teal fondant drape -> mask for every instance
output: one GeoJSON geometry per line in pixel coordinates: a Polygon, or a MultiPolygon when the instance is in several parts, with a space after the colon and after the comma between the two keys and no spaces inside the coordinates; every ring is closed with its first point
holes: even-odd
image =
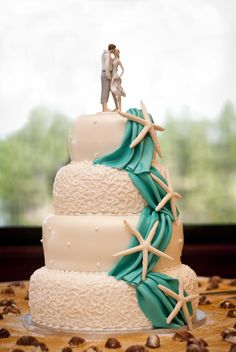
{"type": "MultiPolygon", "coordinates": [[[[149,134],[134,148],[130,148],[130,145],[141,131],[143,127],[141,124],[128,120],[121,145],[113,152],[94,160],[94,164],[100,164],[126,171],[135,186],[139,191],[145,200],[147,205],[141,213],[138,224],[137,229],[145,240],[154,224],[158,220],[158,226],[152,242],[153,246],[163,252],[165,252],[171,238],[172,232],[172,222],[174,219],[171,210],[169,202],[158,212],[154,210],[166,193],[152,178],[149,173],[152,173],[166,183],[166,181],[156,168],[152,166],[152,162],[154,149],[154,144],[149,134]]],[[[132,254],[122,257],[115,265],[109,273],[118,280],[123,280],[135,288],[138,302],[140,307],[155,328],[163,327],[166,328],[176,328],[184,325],[185,321],[182,309],[179,313],[173,320],[171,324],[166,324],[166,319],[173,309],[176,303],[172,298],[167,296],[158,288],[158,284],[165,286],[178,293],[178,280],[161,273],[151,272],[159,259],[160,258],[149,252],[148,261],[148,272],[145,280],[142,280],[142,252],[137,252],[132,254]]],[[[128,113],[143,118],[142,110],[137,109],[129,109],[128,113]]],[[[137,239],[133,236],[130,241],[129,249],[139,244],[137,239]]],[[[192,308],[190,303],[188,303],[188,309],[192,314],[192,308]]]]}

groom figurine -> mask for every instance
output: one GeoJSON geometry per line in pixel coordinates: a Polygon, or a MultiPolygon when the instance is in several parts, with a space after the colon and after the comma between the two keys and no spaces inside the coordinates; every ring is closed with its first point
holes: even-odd
{"type": "Polygon", "coordinates": [[[109,110],[107,106],[108,101],[109,97],[111,80],[112,68],[112,61],[111,54],[114,53],[115,48],[116,50],[116,45],[112,44],[108,44],[108,50],[104,50],[103,54],[102,55],[102,62],[101,83],[102,88],[101,93],[101,97],[102,111],[104,112],[108,112],[109,110]]]}

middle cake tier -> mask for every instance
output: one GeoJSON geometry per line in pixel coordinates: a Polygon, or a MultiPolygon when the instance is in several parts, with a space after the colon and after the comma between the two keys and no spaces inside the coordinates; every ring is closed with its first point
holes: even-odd
{"type": "Polygon", "coordinates": [[[147,204],[137,189],[133,184],[127,172],[125,171],[101,165],[95,165],[90,161],[81,161],[77,162],[73,162],[61,168],[58,172],[55,179],[53,189],[53,204],[56,214],[61,215],[99,214],[112,214],[116,215],[139,214],[145,206],[147,204]]]}
{"type": "MultiPolygon", "coordinates": [[[[43,224],[43,244],[45,260],[45,266],[49,269],[54,269],[68,271],[80,271],[93,272],[110,271],[114,264],[119,258],[112,255],[128,248],[132,235],[128,232],[127,227],[123,224],[125,219],[132,227],[136,228],[139,220],[139,215],[126,216],[92,215],[69,216],[53,215],[47,218],[43,224]]],[[[165,253],[173,258],[173,260],[161,257],[152,271],[161,271],[179,265],[183,246],[183,230],[181,221],[172,223],[172,237],[166,249],[165,253]]]]}

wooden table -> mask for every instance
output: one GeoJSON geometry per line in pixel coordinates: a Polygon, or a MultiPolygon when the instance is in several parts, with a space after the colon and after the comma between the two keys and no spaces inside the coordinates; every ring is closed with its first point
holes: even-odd
{"type": "MultiPolygon", "coordinates": [[[[10,332],[11,336],[7,338],[0,339],[0,351],[11,351],[17,348],[26,351],[40,351],[40,349],[32,346],[17,346],[16,342],[19,337],[26,335],[35,336],[39,341],[46,344],[50,352],[62,351],[63,347],[68,346],[68,342],[72,336],[78,336],[78,334],[54,335],[45,336],[34,333],[30,331],[23,326],[23,316],[29,312],[28,302],[26,298],[29,281],[25,282],[12,283],[9,288],[9,283],[0,283],[0,301],[6,298],[13,298],[21,312],[19,316],[8,314],[3,315],[4,319],[0,320],[0,329],[5,328],[10,332]]],[[[224,280],[220,283],[218,288],[213,290],[218,294],[212,294],[212,291],[206,291],[208,284],[208,278],[199,278],[200,285],[200,294],[207,292],[207,296],[212,304],[199,306],[199,309],[205,312],[207,316],[205,324],[193,330],[192,333],[196,338],[202,338],[209,344],[208,348],[210,352],[220,352],[229,351],[231,344],[221,339],[220,333],[226,328],[233,327],[236,322],[236,318],[231,318],[227,317],[228,309],[223,309],[219,307],[220,302],[227,299],[236,305],[236,287],[228,285],[230,280],[224,280]],[[227,293],[229,290],[234,292],[227,293]]],[[[173,341],[173,335],[167,335],[159,334],[161,346],[155,350],[160,352],[165,351],[176,351],[174,352],[186,351],[186,342],[173,341]]],[[[145,345],[148,334],[142,333],[137,335],[115,336],[120,342],[123,347],[115,351],[125,351],[131,345],[138,344],[145,345]]],[[[87,349],[91,346],[96,346],[101,350],[106,352],[113,351],[105,347],[106,337],[100,339],[91,341],[87,340],[86,346],[73,348],[73,351],[79,352],[87,349]]],[[[4,307],[0,305],[0,313],[3,311],[4,307]]],[[[84,337],[81,333],[79,336],[84,337]]]]}

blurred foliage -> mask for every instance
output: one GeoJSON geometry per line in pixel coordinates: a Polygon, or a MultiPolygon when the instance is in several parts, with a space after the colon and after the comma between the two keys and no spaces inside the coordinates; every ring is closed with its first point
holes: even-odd
{"type": "MultiPolygon", "coordinates": [[[[234,223],[236,218],[236,113],[232,103],[226,103],[217,119],[211,120],[206,117],[194,121],[189,110],[184,110],[180,116],[176,117],[169,113],[166,118],[165,125],[166,131],[159,134],[160,142],[164,157],[162,163],[168,167],[171,173],[175,190],[183,195],[184,199],[177,204],[186,223],[234,223]]],[[[0,141],[0,225],[41,225],[44,216],[39,211],[45,204],[50,205],[52,201],[52,185],[57,170],[63,165],[69,162],[69,158],[67,146],[67,140],[70,123],[69,119],[65,116],[42,107],[38,107],[31,112],[27,124],[20,130],[0,141]],[[37,211],[42,216],[36,217],[37,211]]]]}
{"type": "Polygon", "coordinates": [[[0,141],[0,202],[1,210],[0,225],[12,225],[35,224],[35,219],[27,214],[32,214],[45,205],[51,202],[52,186],[56,171],[69,160],[67,145],[68,131],[70,123],[67,117],[59,113],[52,112],[45,108],[39,107],[31,111],[27,124],[20,130],[0,141]]]}
{"type": "Polygon", "coordinates": [[[163,163],[170,169],[175,190],[185,198],[177,204],[185,222],[190,223],[236,223],[236,217],[236,113],[232,103],[228,102],[223,108],[217,119],[211,120],[206,117],[196,120],[192,119],[190,111],[184,111],[181,116],[177,118],[168,113],[165,125],[166,131],[160,135],[160,141],[164,156],[163,163]]]}

